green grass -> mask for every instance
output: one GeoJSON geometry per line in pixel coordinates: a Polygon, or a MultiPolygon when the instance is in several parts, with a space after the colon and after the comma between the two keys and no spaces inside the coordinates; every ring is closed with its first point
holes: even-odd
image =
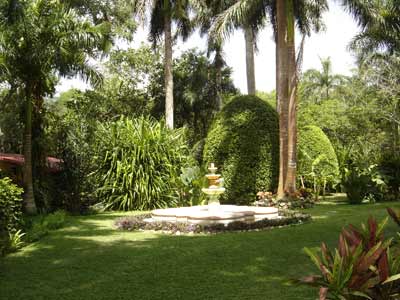
{"type": "MultiPolygon", "coordinates": [[[[316,272],[310,261],[302,251],[302,247],[316,247],[324,240],[331,246],[335,246],[340,228],[349,223],[358,224],[365,221],[370,214],[380,219],[386,216],[385,207],[390,206],[400,208],[400,203],[374,204],[355,206],[343,204],[337,205],[331,200],[308,211],[314,216],[314,221],[305,225],[255,232],[192,236],[170,236],[146,232],[118,232],[112,227],[114,219],[123,213],[102,214],[82,217],[69,217],[67,226],[26,247],[20,252],[10,255],[0,260],[0,299],[187,299],[317,299],[317,291],[307,287],[292,285],[287,280],[316,272]]],[[[398,229],[391,221],[386,231],[387,235],[393,235],[398,229]]]]}

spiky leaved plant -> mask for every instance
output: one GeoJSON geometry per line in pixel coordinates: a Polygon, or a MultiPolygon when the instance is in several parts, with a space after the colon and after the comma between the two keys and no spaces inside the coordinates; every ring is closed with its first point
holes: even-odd
{"type": "Polygon", "coordinates": [[[98,195],[107,208],[126,210],[145,210],[162,207],[169,207],[178,205],[177,189],[180,183],[181,168],[188,166],[189,160],[188,150],[183,129],[169,130],[164,123],[144,117],[134,119],[122,118],[118,121],[102,124],[99,129],[98,136],[97,156],[98,168],[96,172],[96,181],[99,187],[98,195]]]}

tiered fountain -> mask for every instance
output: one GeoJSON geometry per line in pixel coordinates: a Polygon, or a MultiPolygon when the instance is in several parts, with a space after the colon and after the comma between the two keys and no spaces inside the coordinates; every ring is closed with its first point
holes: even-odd
{"type": "Polygon", "coordinates": [[[211,209],[219,209],[220,207],[219,196],[226,191],[224,187],[222,187],[223,179],[222,179],[220,174],[216,174],[217,169],[214,164],[215,163],[211,163],[209,168],[207,169],[211,172],[210,173],[205,175],[208,180],[208,184],[209,186],[208,188],[204,188],[203,187],[202,192],[208,195],[208,208],[211,209]]]}
{"type": "Polygon", "coordinates": [[[274,219],[279,218],[278,209],[273,207],[259,207],[247,206],[225,205],[221,205],[219,201],[219,196],[226,191],[222,185],[223,181],[220,174],[216,174],[217,169],[212,162],[208,169],[210,173],[206,175],[209,182],[209,187],[201,189],[208,197],[208,205],[197,206],[176,208],[158,209],[152,211],[152,218],[146,220],[149,222],[155,221],[178,222],[187,222],[193,224],[201,224],[205,225],[212,224],[228,224],[234,221],[241,221],[252,222],[263,219],[274,219]]]}

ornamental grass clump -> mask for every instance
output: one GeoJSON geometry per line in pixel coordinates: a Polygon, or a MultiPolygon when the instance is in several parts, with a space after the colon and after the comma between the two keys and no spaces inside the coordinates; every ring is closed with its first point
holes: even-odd
{"type": "Polygon", "coordinates": [[[185,138],[185,133],[182,129],[170,130],[161,122],[145,117],[134,119],[122,118],[117,121],[101,125],[98,132],[98,143],[97,156],[98,168],[95,174],[98,187],[97,193],[107,209],[134,210],[146,210],[155,208],[172,207],[178,205],[178,196],[177,189],[180,183],[179,178],[182,167],[187,166],[189,159],[189,153],[185,138]]]}

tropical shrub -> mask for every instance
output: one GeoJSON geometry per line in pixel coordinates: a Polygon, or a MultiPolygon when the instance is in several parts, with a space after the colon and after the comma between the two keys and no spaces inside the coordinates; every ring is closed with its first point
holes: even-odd
{"type": "Polygon", "coordinates": [[[12,182],[10,178],[6,177],[1,179],[0,180],[0,254],[4,254],[7,250],[9,248],[10,238],[17,231],[21,221],[22,207],[22,196],[23,190],[14,184],[12,182]]]}
{"type": "Polygon", "coordinates": [[[96,185],[93,181],[93,177],[89,176],[96,169],[96,163],[94,157],[94,151],[96,144],[96,137],[97,123],[90,119],[84,117],[80,114],[72,111],[60,116],[54,115],[49,129],[48,135],[50,135],[55,142],[52,151],[56,157],[60,158],[63,162],[62,171],[58,174],[53,175],[53,191],[58,192],[52,195],[51,210],[64,209],[72,213],[81,213],[87,210],[89,206],[95,202],[95,191],[96,185]]]}
{"type": "Polygon", "coordinates": [[[339,238],[338,248],[332,253],[324,242],[321,246],[320,254],[313,250],[305,248],[306,252],[323,275],[311,276],[302,279],[301,282],[314,286],[320,287],[320,300],[331,299],[343,300],[367,299],[382,300],[397,299],[400,292],[400,256],[394,256],[390,250],[391,239],[385,240],[383,232],[384,227],[388,220],[387,218],[379,224],[371,216],[366,227],[363,223],[361,230],[351,225],[343,229],[339,238]]]}
{"type": "Polygon", "coordinates": [[[297,172],[302,181],[303,186],[304,185],[312,186],[317,199],[321,190],[324,192],[327,185],[331,185],[335,183],[339,176],[339,171],[338,160],[334,149],[329,139],[319,127],[315,126],[305,126],[299,130],[298,145],[298,167],[297,172]]]}
{"type": "Polygon", "coordinates": [[[380,171],[386,178],[385,182],[386,182],[388,188],[388,192],[384,199],[391,200],[396,200],[400,199],[400,155],[391,156],[387,155],[380,160],[379,167],[380,171]]]}
{"type": "Polygon", "coordinates": [[[31,227],[27,231],[26,240],[29,242],[34,242],[39,240],[43,237],[47,235],[50,231],[60,229],[65,225],[67,214],[64,210],[59,210],[52,213],[45,215],[41,215],[35,218],[32,222],[31,227]]]}
{"type": "Polygon", "coordinates": [[[55,230],[63,227],[66,220],[67,215],[65,211],[61,210],[59,210],[46,216],[45,217],[42,222],[46,228],[47,227],[50,230],[55,230]]]}
{"type": "Polygon", "coordinates": [[[49,230],[46,226],[41,220],[38,221],[34,221],[32,226],[28,231],[26,237],[26,241],[30,243],[33,242],[35,242],[39,240],[45,236],[48,235],[49,231],[49,230]]]}
{"type": "Polygon", "coordinates": [[[202,191],[202,187],[206,186],[206,179],[204,174],[198,166],[193,167],[181,168],[181,173],[180,177],[181,185],[179,191],[180,200],[179,202],[184,205],[188,205],[190,206],[203,204],[206,199],[205,195],[202,191]]]}
{"type": "Polygon", "coordinates": [[[343,168],[342,180],[342,184],[345,188],[348,200],[352,204],[357,204],[361,203],[365,199],[375,201],[383,200],[387,192],[387,186],[384,179],[377,166],[378,165],[363,166],[357,165],[353,163],[349,163],[348,165],[343,168]]]}
{"type": "Polygon", "coordinates": [[[239,96],[230,101],[217,116],[208,134],[204,149],[203,160],[207,165],[211,162],[216,163],[224,179],[226,190],[221,199],[225,203],[248,204],[255,201],[257,191],[274,191],[277,185],[279,162],[279,144],[278,117],[276,111],[267,103],[255,96],[239,96]]]}
{"type": "Polygon", "coordinates": [[[178,205],[177,189],[179,185],[181,168],[187,166],[189,162],[188,148],[185,141],[185,135],[182,129],[173,131],[166,128],[164,124],[145,117],[134,119],[122,118],[115,122],[107,123],[99,127],[98,135],[97,158],[98,168],[94,174],[99,187],[96,193],[108,209],[137,210],[144,210],[162,207],[169,207],[178,205]]]}
{"type": "Polygon", "coordinates": [[[17,230],[17,231],[10,233],[9,234],[9,240],[7,252],[15,252],[21,248],[23,247],[24,243],[22,240],[22,239],[25,234],[25,233],[22,232],[22,230],[17,230]]]}

